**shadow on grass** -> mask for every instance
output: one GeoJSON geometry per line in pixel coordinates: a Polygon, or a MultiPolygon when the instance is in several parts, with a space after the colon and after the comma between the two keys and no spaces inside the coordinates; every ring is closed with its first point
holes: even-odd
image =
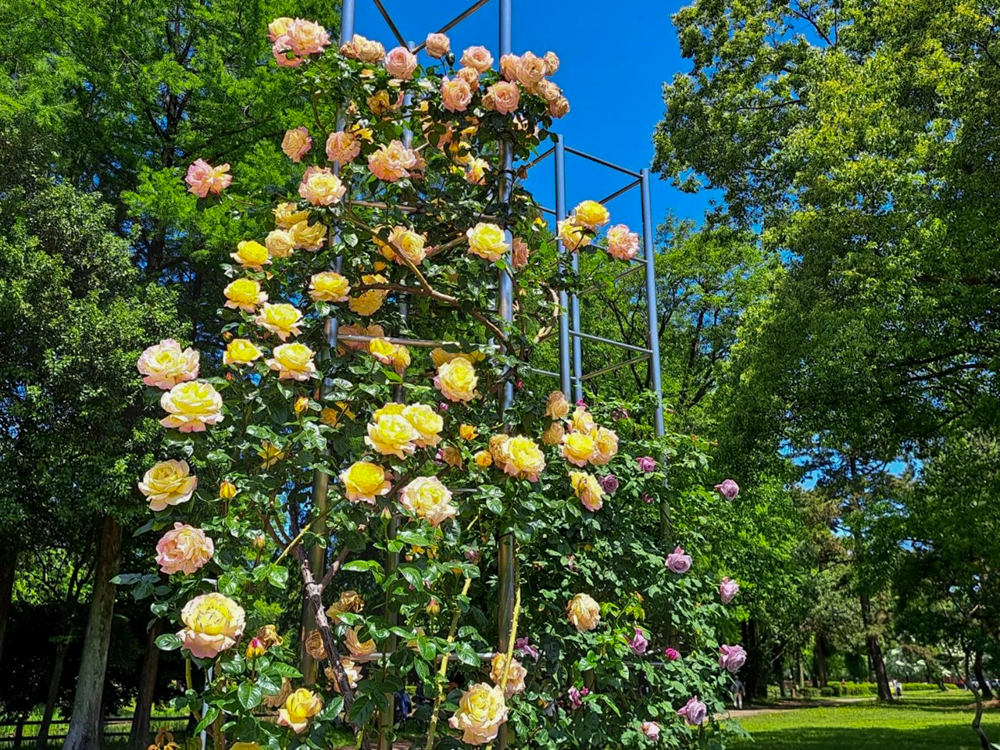
{"type": "Polygon", "coordinates": [[[752,741],[744,741],[735,746],[743,750],[856,750],[980,750],[980,745],[973,731],[967,727],[956,726],[921,729],[852,728],[791,728],[774,731],[754,731],[752,741]]]}

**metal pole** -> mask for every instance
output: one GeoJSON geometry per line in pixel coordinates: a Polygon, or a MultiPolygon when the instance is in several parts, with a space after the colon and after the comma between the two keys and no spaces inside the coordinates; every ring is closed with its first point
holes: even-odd
{"type": "Polygon", "coordinates": [[[655,434],[662,437],[664,430],[658,327],[659,318],[656,291],[655,274],[655,255],[653,239],[654,227],[652,223],[649,172],[649,168],[642,168],[641,173],[641,190],[643,237],[643,252],[646,263],[645,272],[648,319],[648,346],[650,353],[649,367],[651,371],[651,385],[656,397],[655,422],[655,434]]]}
{"type": "MultiPolygon", "coordinates": [[[[498,651],[506,654],[511,633],[516,585],[516,559],[513,533],[509,531],[498,537],[498,651]]],[[[512,10],[513,0],[500,0],[499,17],[499,57],[512,52],[512,10]]],[[[513,293],[512,282],[506,271],[501,271],[499,281],[499,310],[504,321],[513,321],[513,293]]],[[[502,182],[500,187],[503,203],[510,201],[512,156],[509,144],[501,143],[501,156],[502,182]]],[[[513,399],[513,383],[506,382],[500,398],[501,413],[509,407],[513,399]]],[[[508,745],[508,730],[506,723],[501,726],[497,739],[497,750],[505,750],[508,745]]]]}
{"type": "MultiPolygon", "coordinates": [[[[581,336],[580,309],[578,297],[575,293],[571,295],[570,306],[572,341],[572,365],[574,386],[573,391],[573,400],[578,401],[583,399],[582,378],[583,374],[582,361],[582,341],[581,336]]],[[[574,277],[578,277],[579,271],[579,255],[575,251],[571,256],[571,266],[574,277]]]]}
{"type": "MultiPolygon", "coordinates": [[[[571,340],[569,330],[569,303],[567,291],[559,291],[559,303],[561,310],[559,321],[559,358],[560,388],[568,398],[571,391],[571,371],[570,356],[571,340]]],[[[554,163],[555,183],[555,209],[557,222],[566,219],[565,190],[565,148],[562,134],[556,136],[554,163]]],[[[560,264],[565,262],[564,256],[565,252],[562,242],[557,239],[557,254],[560,264]]]]}

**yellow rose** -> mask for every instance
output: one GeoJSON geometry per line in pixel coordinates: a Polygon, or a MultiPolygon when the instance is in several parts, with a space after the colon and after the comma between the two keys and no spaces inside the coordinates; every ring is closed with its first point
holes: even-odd
{"type": "Polygon", "coordinates": [[[595,454],[591,459],[592,465],[605,465],[618,453],[618,439],[617,434],[613,431],[603,427],[599,427],[594,434],[595,438],[595,454]]]}
{"type": "Polygon", "coordinates": [[[298,326],[302,319],[302,313],[293,306],[286,303],[273,304],[265,303],[254,322],[267,330],[277,334],[280,340],[284,341],[290,336],[300,334],[298,326]]]}
{"type": "Polygon", "coordinates": [[[535,442],[529,438],[522,436],[516,436],[505,441],[502,448],[503,462],[503,470],[510,475],[520,478],[525,478],[533,482],[538,481],[540,473],[544,470],[545,466],[544,454],[535,442]]]}
{"type": "Polygon", "coordinates": [[[234,339],[228,343],[223,359],[224,364],[243,365],[251,364],[262,356],[262,352],[250,341],[246,339],[234,339]]]}
{"type": "Polygon", "coordinates": [[[237,742],[229,745],[229,750],[262,750],[260,744],[253,742],[237,742]]]}
{"type": "Polygon", "coordinates": [[[257,306],[267,301],[268,295],[262,291],[260,283],[256,280],[244,278],[238,278],[225,287],[224,292],[227,300],[224,306],[233,309],[238,309],[253,313],[257,306]]]}
{"type": "Polygon", "coordinates": [[[572,213],[575,223],[592,231],[607,223],[610,217],[609,212],[606,207],[597,201],[589,200],[585,200],[576,206],[572,213]]]}
{"type": "Polygon", "coordinates": [[[468,159],[464,173],[466,181],[474,185],[485,185],[485,174],[489,167],[489,163],[483,159],[477,157],[468,159]]]}
{"type": "Polygon", "coordinates": [[[293,407],[295,413],[300,414],[306,411],[309,407],[310,403],[310,399],[306,396],[299,396],[295,401],[293,407]]]}
{"type": "Polygon", "coordinates": [[[406,408],[405,404],[394,402],[389,402],[374,412],[372,418],[374,422],[386,415],[402,415],[406,408]]]}
{"type": "Polygon", "coordinates": [[[411,357],[408,348],[402,345],[396,345],[393,350],[391,356],[391,364],[397,373],[402,375],[405,370],[411,363],[411,357]]]}
{"type": "Polygon", "coordinates": [[[383,364],[389,365],[392,361],[392,357],[395,346],[391,342],[384,338],[374,338],[368,342],[368,351],[374,358],[383,364]]]}
{"type": "Polygon", "coordinates": [[[509,248],[504,231],[496,224],[480,222],[466,232],[471,253],[491,262],[498,260],[509,248]]]}
{"type": "Polygon", "coordinates": [[[497,686],[501,685],[506,671],[506,680],[505,697],[509,698],[525,691],[525,679],[527,675],[527,671],[517,659],[511,658],[510,667],[505,669],[507,660],[505,654],[497,653],[492,657],[490,677],[497,686]]]}
{"type": "Polygon", "coordinates": [[[303,249],[309,251],[317,251],[322,247],[327,237],[327,227],[322,223],[317,223],[310,226],[306,220],[302,220],[291,227],[289,231],[289,237],[295,249],[303,249]]]}
{"type": "Polygon", "coordinates": [[[589,511],[594,512],[599,510],[603,507],[603,503],[602,499],[604,492],[596,478],[584,472],[579,472],[571,471],[569,474],[570,482],[576,496],[589,511]]]}
{"type": "Polygon", "coordinates": [[[201,381],[190,381],[176,385],[161,396],[161,406],[169,415],[160,420],[163,427],[176,428],[181,432],[203,432],[208,425],[216,424],[224,420],[222,412],[223,401],[221,396],[211,384],[201,381]]]}
{"type": "Polygon", "coordinates": [[[399,256],[409,260],[414,266],[422,263],[426,256],[425,244],[427,238],[402,226],[395,226],[390,234],[389,243],[394,251],[392,259],[404,266],[399,256]]]}
{"type": "Polygon", "coordinates": [[[504,466],[505,459],[504,454],[504,447],[507,441],[510,439],[508,435],[502,434],[498,434],[490,437],[489,442],[489,451],[495,464],[501,468],[504,466]]]}
{"type": "Polygon", "coordinates": [[[300,222],[306,221],[310,216],[310,210],[297,210],[296,204],[285,202],[278,205],[273,211],[276,226],[281,229],[289,229],[294,225],[300,222]]]}
{"type": "Polygon", "coordinates": [[[232,499],[239,491],[235,484],[229,481],[223,481],[219,487],[218,494],[219,498],[226,500],[232,499]]]}
{"type": "Polygon", "coordinates": [[[545,431],[542,436],[542,442],[547,445],[557,445],[562,442],[565,432],[562,424],[554,420],[545,431]]]}
{"type": "Polygon", "coordinates": [[[567,250],[574,252],[591,244],[592,236],[584,226],[577,223],[573,217],[571,217],[565,220],[557,222],[557,236],[567,250]]]}
{"type": "MultiPolygon", "coordinates": [[[[359,296],[350,298],[349,309],[359,315],[365,317],[372,315],[380,308],[388,295],[388,290],[373,289],[362,292],[359,296]]],[[[385,284],[389,281],[382,275],[363,275],[362,280],[363,284],[385,284]]]]}
{"type": "Polygon", "coordinates": [[[569,413],[570,409],[570,405],[564,393],[557,389],[549,394],[546,405],[545,415],[553,419],[564,419],[569,413]]]}
{"type": "Polygon", "coordinates": [[[355,419],[355,414],[350,410],[345,402],[336,402],[335,407],[328,407],[321,410],[321,421],[325,424],[331,427],[337,427],[343,417],[349,420],[355,419]]]}
{"type": "Polygon", "coordinates": [[[290,257],[294,248],[294,243],[290,232],[285,230],[277,229],[270,232],[265,241],[266,247],[270,256],[274,258],[285,258],[290,257]]]}
{"type": "Polygon", "coordinates": [[[167,390],[179,383],[192,380],[198,377],[200,357],[198,352],[190,348],[182,349],[179,343],[172,339],[164,339],[157,344],[149,347],[142,352],[137,363],[137,369],[144,376],[143,381],[146,385],[167,390]]]}
{"type": "Polygon", "coordinates": [[[478,437],[478,433],[473,425],[465,424],[460,424],[459,433],[462,439],[467,440],[473,440],[478,437]]]}
{"type": "Polygon", "coordinates": [[[195,597],[182,608],[181,617],[186,628],[177,633],[183,645],[195,658],[212,659],[222,651],[232,647],[241,635],[245,626],[245,611],[231,599],[219,593],[209,593],[195,597]]]}
{"type": "Polygon", "coordinates": [[[268,252],[266,247],[254,241],[242,241],[238,243],[236,252],[230,255],[233,259],[243,267],[258,271],[262,270],[264,265],[272,263],[268,257],[268,252]]]}
{"type": "Polygon", "coordinates": [[[570,621],[578,631],[583,632],[594,630],[598,626],[600,619],[600,606],[593,598],[586,594],[580,593],[572,598],[567,606],[567,613],[570,621]]]}
{"type": "Polygon", "coordinates": [[[474,455],[474,462],[481,468],[489,468],[493,463],[493,458],[489,451],[485,450],[481,450],[474,455]]]}
{"type": "Polygon", "coordinates": [[[305,688],[299,688],[288,697],[284,707],[279,710],[278,725],[290,727],[297,733],[301,733],[307,729],[309,720],[320,712],[323,706],[323,700],[319,695],[305,688]]]}
{"type": "Polygon", "coordinates": [[[306,345],[299,343],[281,344],[274,348],[272,358],[265,361],[269,368],[279,373],[279,380],[291,379],[302,382],[307,381],[311,378],[316,377],[317,371],[313,360],[314,352],[306,345]]]}
{"type": "Polygon", "coordinates": [[[366,444],[382,455],[394,455],[401,459],[415,452],[416,446],[416,441],[420,439],[420,434],[404,416],[392,414],[386,414],[376,418],[367,428],[366,444]]]}
{"type": "Polygon", "coordinates": [[[584,466],[595,456],[596,450],[596,444],[594,439],[590,434],[581,432],[571,432],[563,437],[562,450],[562,455],[570,463],[577,466],[584,466]]]}
{"type": "Polygon", "coordinates": [[[435,367],[439,367],[444,363],[449,362],[458,357],[462,357],[474,363],[482,361],[486,358],[482,352],[469,352],[471,353],[458,352],[454,353],[445,351],[442,347],[436,347],[430,353],[430,357],[435,367]]]}
{"type": "Polygon", "coordinates": [[[170,506],[175,506],[190,500],[198,484],[198,478],[190,473],[190,468],[187,462],[182,460],[170,460],[156,463],[145,473],[137,487],[148,500],[151,511],[161,511],[170,506]]]}
{"type": "Polygon", "coordinates": [[[343,483],[347,499],[353,503],[364,502],[374,506],[377,497],[386,495],[391,487],[391,483],[387,480],[385,471],[376,464],[362,461],[357,461],[339,474],[340,478],[343,483]]]}
{"type": "Polygon", "coordinates": [[[314,301],[339,302],[347,302],[350,291],[350,286],[348,280],[340,274],[332,271],[327,271],[312,275],[310,283],[310,296],[314,301]]]}
{"type": "Polygon", "coordinates": [[[419,436],[416,442],[417,446],[426,448],[436,446],[441,441],[440,432],[443,427],[443,418],[431,406],[424,404],[415,404],[404,407],[401,414],[417,432],[419,436]]]}
{"type": "Polygon", "coordinates": [[[472,745],[482,745],[492,742],[496,737],[501,726],[506,722],[508,713],[503,690],[498,687],[492,687],[485,683],[480,683],[472,686],[461,698],[458,709],[448,722],[451,727],[462,732],[462,741],[472,745]]]}
{"type": "Polygon", "coordinates": [[[359,639],[360,626],[357,626],[352,629],[348,630],[345,636],[345,643],[352,656],[355,661],[364,663],[376,658],[377,646],[374,640],[370,639],[361,643],[359,639]]]}
{"type": "Polygon", "coordinates": [[[406,485],[400,493],[400,502],[412,515],[424,519],[433,526],[437,527],[444,521],[456,515],[457,509],[450,503],[452,496],[451,492],[435,477],[419,477],[406,485]]]}
{"type": "Polygon", "coordinates": [[[475,390],[478,380],[473,363],[464,357],[457,357],[437,367],[437,375],[434,380],[435,387],[439,389],[444,397],[451,401],[462,402],[468,402],[475,398],[476,394],[475,390]]]}
{"type": "Polygon", "coordinates": [[[571,431],[588,433],[592,432],[597,428],[591,413],[581,406],[575,409],[571,418],[570,427],[571,431]]]}
{"type": "Polygon", "coordinates": [[[268,441],[264,441],[261,445],[257,452],[262,460],[262,468],[269,468],[277,463],[287,455],[285,451],[278,446],[268,441]]]}

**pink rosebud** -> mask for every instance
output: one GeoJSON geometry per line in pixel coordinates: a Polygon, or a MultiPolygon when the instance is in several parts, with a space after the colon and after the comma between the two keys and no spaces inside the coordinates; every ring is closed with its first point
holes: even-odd
{"type": "Polygon", "coordinates": [[[697,696],[689,699],[686,705],[677,712],[690,726],[699,726],[704,723],[707,717],[707,706],[698,700],[697,696]]]}
{"type": "Polygon", "coordinates": [[[644,503],[650,504],[653,502],[654,498],[647,493],[642,493],[644,494],[640,497],[644,503]]]}
{"type": "Polygon", "coordinates": [[[643,456],[638,459],[639,469],[645,473],[650,473],[655,470],[657,465],[655,460],[651,457],[647,456],[643,456]]]}
{"type": "Polygon", "coordinates": [[[719,668],[725,669],[731,673],[736,673],[745,663],[747,658],[747,654],[743,647],[738,645],[734,646],[723,645],[720,647],[719,668]]]}
{"type": "Polygon", "coordinates": [[[656,742],[659,740],[661,728],[657,722],[643,722],[641,725],[641,731],[651,741],[656,742]]]}
{"type": "Polygon", "coordinates": [[[714,487],[724,498],[730,501],[734,500],[738,496],[740,489],[738,484],[733,479],[727,479],[714,487]]]}
{"type": "Polygon", "coordinates": [[[723,604],[729,604],[739,591],[739,586],[737,582],[731,580],[727,577],[724,577],[719,587],[719,592],[720,598],[723,604]]]}
{"type": "Polygon", "coordinates": [[[538,649],[532,646],[528,637],[517,638],[515,642],[515,652],[520,656],[531,655],[537,663],[540,657],[538,649]]]}
{"type": "Polygon", "coordinates": [[[438,406],[440,412],[447,412],[449,409],[449,404],[446,402],[440,402],[438,406]]]}
{"type": "Polygon", "coordinates": [[[678,651],[672,648],[666,648],[664,654],[668,661],[675,661],[679,659],[680,655],[678,651]]]}
{"type": "Polygon", "coordinates": [[[588,406],[586,402],[581,398],[576,401],[576,406],[577,406],[584,409],[588,408],[588,406]]]}
{"type": "Polygon", "coordinates": [[[648,639],[646,638],[642,629],[638,627],[634,627],[634,637],[627,643],[634,654],[641,655],[645,653],[649,645],[648,639]]]}
{"type": "Polygon", "coordinates": [[[676,574],[681,574],[685,573],[690,569],[692,562],[691,556],[685,554],[683,549],[678,545],[674,552],[668,555],[666,559],[666,567],[676,574]]]}
{"type": "Polygon", "coordinates": [[[619,481],[615,475],[610,474],[601,478],[599,481],[600,486],[606,493],[611,494],[615,493],[619,487],[619,481]]]}
{"type": "Polygon", "coordinates": [[[188,191],[201,198],[205,198],[209,194],[218,195],[232,183],[232,176],[228,174],[230,167],[229,163],[214,167],[202,159],[198,159],[189,166],[185,180],[188,185],[188,191]]]}
{"type": "Polygon", "coordinates": [[[477,562],[481,558],[481,554],[480,550],[476,549],[467,549],[464,554],[466,558],[469,562],[473,563],[477,562]]]}
{"type": "Polygon", "coordinates": [[[581,699],[586,693],[586,687],[582,691],[574,686],[571,686],[568,691],[568,695],[571,708],[577,709],[583,704],[581,699]]]}
{"type": "Polygon", "coordinates": [[[576,571],[575,560],[575,554],[572,554],[567,557],[567,561],[566,565],[569,570],[574,572],[576,571]]]}

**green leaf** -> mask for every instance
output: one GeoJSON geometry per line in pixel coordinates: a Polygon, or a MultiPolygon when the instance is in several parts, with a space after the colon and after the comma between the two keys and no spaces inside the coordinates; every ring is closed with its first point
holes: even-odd
{"type": "Polygon", "coordinates": [[[254,708],[261,703],[263,696],[263,692],[261,688],[258,684],[251,682],[242,682],[237,689],[237,695],[240,703],[245,709],[249,710],[254,708]]]}
{"type": "Polygon", "coordinates": [[[268,573],[268,579],[271,585],[279,589],[286,589],[288,582],[288,569],[280,566],[272,566],[268,573]]]}
{"type": "Polygon", "coordinates": [[[181,648],[183,644],[182,640],[176,635],[172,633],[167,633],[159,636],[155,639],[156,646],[161,650],[166,651],[173,651],[181,648]]]}
{"type": "Polygon", "coordinates": [[[465,643],[458,643],[455,649],[455,653],[459,660],[470,666],[480,666],[480,659],[473,647],[465,643]]]}
{"type": "Polygon", "coordinates": [[[302,673],[293,666],[280,662],[275,662],[272,666],[271,671],[283,678],[296,679],[302,677],[302,673]]]}

